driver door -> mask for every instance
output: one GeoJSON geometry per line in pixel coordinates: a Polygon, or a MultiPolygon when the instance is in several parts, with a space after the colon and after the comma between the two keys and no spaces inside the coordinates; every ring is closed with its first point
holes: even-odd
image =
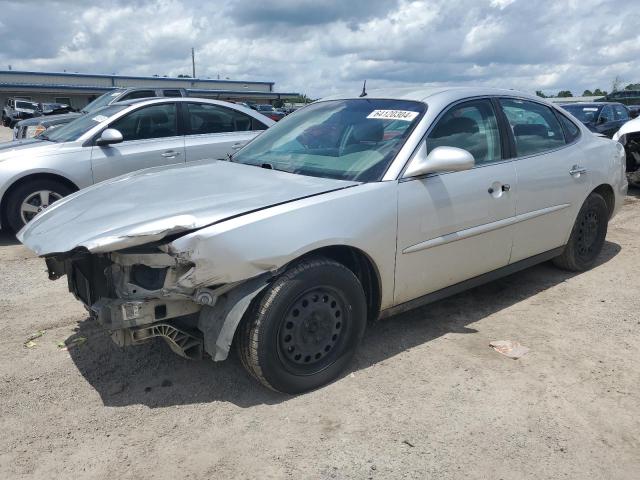
{"type": "Polygon", "coordinates": [[[513,242],[513,227],[509,226],[509,220],[515,216],[517,183],[514,163],[503,159],[501,141],[494,107],[490,99],[478,99],[457,104],[442,116],[428,135],[426,142],[428,151],[439,146],[450,146],[465,149],[474,155],[475,167],[465,171],[438,173],[400,181],[398,201],[398,229],[394,304],[400,304],[507,265],[509,261],[513,242]]]}
{"type": "Polygon", "coordinates": [[[184,137],[178,134],[176,103],[166,103],[147,106],[133,111],[111,123],[108,128],[112,128],[121,132],[123,136],[123,142],[106,146],[93,145],[91,157],[93,173],[95,183],[140,169],[185,162],[184,137]]]}

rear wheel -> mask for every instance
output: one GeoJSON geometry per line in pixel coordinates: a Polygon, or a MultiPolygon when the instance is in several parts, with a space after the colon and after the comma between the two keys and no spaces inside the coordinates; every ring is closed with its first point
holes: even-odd
{"type": "Polygon", "coordinates": [[[16,234],[23,226],[31,220],[39,213],[47,208],[56,201],[73,192],[69,187],[61,182],[50,179],[39,179],[32,181],[28,181],[14,189],[8,196],[6,213],[8,224],[16,234]]]}
{"type": "Polygon", "coordinates": [[[592,267],[601,251],[605,240],[608,224],[609,212],[606,202],[602,196],[596,193],[591,193],[585,201],[578,214],[568,242],[562,254],[553,260],[555,265],[567,270],[576,271],[583,271],[592,267]]]}
{"type": "Polygon", "coordinates": [[[366,324],[366,302],[362,286],[355,275],[343,265],[322,257],[317,257],[302,262],[288,270],[278,278],[256,299],[247,313],[238,332],[237,345],[242,362],[249,373],[266,386],[277,391],[293,394],[311,390],[330,382],[343,371],[351,359],[363,335],[366,324]]]}

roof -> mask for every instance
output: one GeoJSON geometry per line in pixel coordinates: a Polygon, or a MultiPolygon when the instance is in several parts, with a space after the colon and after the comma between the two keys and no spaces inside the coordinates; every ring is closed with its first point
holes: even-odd
{"type": "Polygon", "coordinates": [[[211,83],[249,83],[271,85],[275,82],[244,80],[228,80],[208,79],[185,77],[167,77],[145,76],[134,76],[120,75],[76,73],[62,72],[37,72],[29,71],[7,70],[0,70],[0,74],[19,75],[52,76],[60,76],[90,78],[106,78],[121,79],[173,81],[187,81],[211,83]]]}
{"type": "Polygon", "coordinates": [[[121,90],[121,91],[130,90],[167,89],[177,90],[181,89],[193,94],[222,95],[238,95],[250,97],[264,97],[269,98],[281,96],[288,97],[294,97],[299,95],[298,93],[270,91],[266,92],[262,91],[244,90],[212,89],[190,88],[168,86],[164,87],[160,86],[132,87],[110,86],[106,87],[96,86],[70,85],[42,84],[4,83],[0,83],[0,90],[4,89],[21,91],[24,90],[36,90],[45,92],[58,90],[71,91],[75,91],[91,93],[105,93],[110,91],[121,90]]]}
{"type": "Polygon", "coordinates": [[[622,105],[622,103],[618,102],[609,102],[601,101],[603,102],[598,102],[592,101],[594,102],[568,102],[564,103],[562,102],[557,102],[557,104],[561,105],[565,105],[570,106],[568,105],[587,106],[592,106],[613,105],[622,105]]]}
{"type": "Polygon", "coordinates": [[[546,100],[553,103],[569,103],[590,102],[600,102],[600,100],[604,100],[605,96],[583,96],[579,97],[547,97],[546,100]]]}
{"type": "MultiPolygon", "coordinates": [[[[500,95],[507,96],[515,96],[540,100],[541,98],[528,93],[515,90],[484,87],[448,86],[443,86],[439,87],[407,87],[375,89],[367,90],[366,98],[375,98],[396,99],[420,101],[426,101],[428,98],[444,94],[453,98],[464,98],[472,96],[480,96],[487,95],[496,96],[500,95]]],[[[360,91],[333,95],[322,99],[324,100],[339,99],[360,98],[360,91]]]]}

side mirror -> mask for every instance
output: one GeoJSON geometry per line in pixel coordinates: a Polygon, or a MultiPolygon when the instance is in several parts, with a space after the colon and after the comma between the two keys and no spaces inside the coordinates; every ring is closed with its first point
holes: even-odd
{"type": "Polygon", "coordinates": [[[600,124],[607,123],[608,121],[607,117],[601,116],[600,116],[598,120],[598,124],[600,124]]]}
{"type": "Polygon", "coordinates": [[[407,178],[419,176],[430,173],[460,171],[468,170],[474,167],[475,163],[475,159],[471,153],[463,149],[447,146],[443,146],[437,147],[427,154],[426,142],[423,142],[415,157],[411,161],[402,178],[407,178]]]}
{"type": "Polygon", "coordinates": [[[632,118],[633,119],[638,117],[639,115],[639,111],[637,110],[630,110],[629,112],[630,118],[632,118]]]}
{"type": "Polygon", "coordinates": [[[103,131],[101,135],[96,141],[96,145],[101,146],[107,146],[113,144],[120,143],[124,140],[121,132],[115,129],[108,128],[103,131]]]}

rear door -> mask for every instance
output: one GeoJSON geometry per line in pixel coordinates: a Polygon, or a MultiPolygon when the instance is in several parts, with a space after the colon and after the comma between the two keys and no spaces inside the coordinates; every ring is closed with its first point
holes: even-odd
{"type": "Polygon", "coordinates": [[[184,137],[179,134],[177,108],[174,101],[142,107],[133,111],[121,118],[111,123],[108,128],[114,128],[122,133],[124,141],[120,143],[107,146],[92,146],[92,166],[94,177],[94,183],[136,170],[158,166],[185,162],[184,137]]]}
{"type": "Polygon", "coordinates": [[[580,134],[578,127],[562,114],[543,104],[528,100],[504,98],[499,101],[509,123],[515,155],[515,166],[518,178],[518,196],[513,249],[511,263],[563,246],[567,240],[578,211],[590,189],[589,172],[583,170],[583,155],[576,142],[580,134]]]}
{"type": "Polygon", "coordinates": [[[605,105],[601,110],[596,124],[596,128],[597,132],[602,134],[610,138],[613,136],[618,129],[618,123],[615,119],[615,116],[613,108],[611,105],[605,105]]]}
{"type": "Polygon", "coordinates": [[[629,112],[626,107],[620,104],[615,104],[617,105],[613,105],[614,116],[616,123],[614,135],[618,131],[623,124],[630,120],[629,112]]]}
{"type": "Polygon", "coordinates": [[[454,105],[437,121],[427,137],[426,146],[428,151],[439,146],[450,146],[465,149],[473,154],[476,164],[472,170],[435,174],[399,181],[395,303],[402,303],[507,265],[511,254],[513,231],[509,223],[514,218],[516,207],[516,174],[513,162],[506,159],[494,106],[490,99],[476,99],[454,105]]]}
{"type": "Polygon", "coordinates": [[[233,153],[242,147],[267,127],[265,124],[242,112],[218,105],[205,103],[191,102],[182,104],[183,118],[185,134],[186,161],[192,161],[204,159],[226,159],[228,155],[233,153]]]}

